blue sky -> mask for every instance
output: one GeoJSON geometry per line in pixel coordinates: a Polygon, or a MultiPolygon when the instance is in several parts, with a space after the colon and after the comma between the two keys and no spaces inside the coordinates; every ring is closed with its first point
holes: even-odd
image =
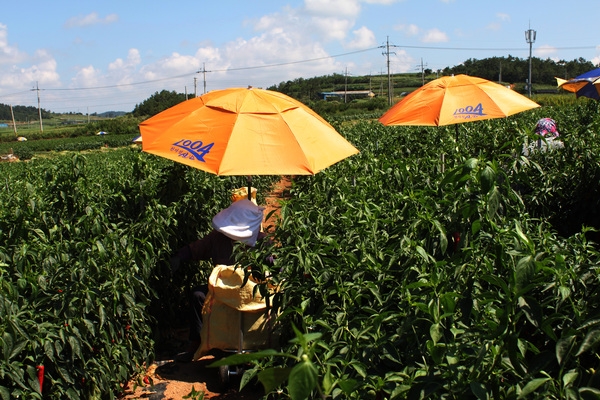
{"type": "Polygon", "coordinates": [[[423,67],[435,70],[460,64],[467,59],[512,56],[526,59],[530,55],[524,32],[530,28],[536,31],[533,56],[569,61],[580,57],[600,64],[600,28],[596,15],[600,8],[594,1],[519,0],[222,0],[215,1],[189,0],[161,1],[122,0],[86,1],[61,0],[5,1],[0,16],[0,103],[37,106],[38,93],[42,108],[56,112],[98,113],[111,110],[129,111],[154,93],[163,89],[200,95],[206,91],[235,87],[266,87],[290,80],[338,73],[352,75],[387,74],[386,42],[390,40],[390,73],[417,72],[423,67]]]}

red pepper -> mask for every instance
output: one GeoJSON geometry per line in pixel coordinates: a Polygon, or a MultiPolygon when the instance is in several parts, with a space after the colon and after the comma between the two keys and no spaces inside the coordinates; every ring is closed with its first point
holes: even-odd
{"type": "Polygon", "coordinates": [[[40,393],[42,392],[44,377],[45,368],[44,365],[40,365],[36,366],[37,371],[37,375],[40,386],[40,393]]]}
{"type": "Polygon", "coordinates": [[[458,248],[458,246],[460,242],[460,233],[458,232],[454,232],[453,235],[453,248],[454,252],[456,252],[458,248]]]}

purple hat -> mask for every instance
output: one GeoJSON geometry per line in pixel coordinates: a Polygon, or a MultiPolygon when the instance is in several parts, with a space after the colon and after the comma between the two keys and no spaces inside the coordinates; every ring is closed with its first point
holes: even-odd
{"type": "Polygon", "coordinates": [[[549,118],[541,118],[537,123],[535,129],[535,133],[542,136],[558,137],[559,133],[556,127],[556,123],[553,119],[549,118]]]}

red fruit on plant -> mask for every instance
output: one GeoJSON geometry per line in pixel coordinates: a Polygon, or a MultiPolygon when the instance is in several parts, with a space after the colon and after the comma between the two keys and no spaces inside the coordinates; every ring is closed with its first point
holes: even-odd
{"type": "Polygon", "coordinates": [[[40,393],[42,392],[44,377],[45,368],[44,365],[38,365],[37,367],[36,365],[37,373],[37,377],[39,382],[40,388],[40,393]]]}
{"type": "Polygon", "coordinates": [[[456,252],[461,239],[460,234],[460,233],[456,231],[452,234],[453,242],[453,251],[456,252]]]}
{"type": "Polygon", "coordinates": [[[148,376],[144,376],[143,381],[146,385],[149,385],[150,384],[150,380],[148,376]]]}

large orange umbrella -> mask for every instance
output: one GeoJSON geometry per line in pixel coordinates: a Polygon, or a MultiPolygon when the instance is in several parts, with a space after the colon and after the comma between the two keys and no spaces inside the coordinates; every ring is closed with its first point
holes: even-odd
{"type": "Polygon", "coordinates": [[[142,122],[139,126],[142,138],[142,150],[218,175],[311,175],[359,151],[347,141],[326,121],[305,105],[279,92],[253,88],[233,88],[213,91],[201,96],[178,104],[142,122]]]}
{"type": "Polygon", "coordinates": [[[505,117],[541,106],[524,96],[499,84],[481,78],[464,75],[446,76],[433,80],[408,95],[380,117],[379,121],[385,125],[412,125],[439,126],[471,122],[481,120],[505,117]]]}

